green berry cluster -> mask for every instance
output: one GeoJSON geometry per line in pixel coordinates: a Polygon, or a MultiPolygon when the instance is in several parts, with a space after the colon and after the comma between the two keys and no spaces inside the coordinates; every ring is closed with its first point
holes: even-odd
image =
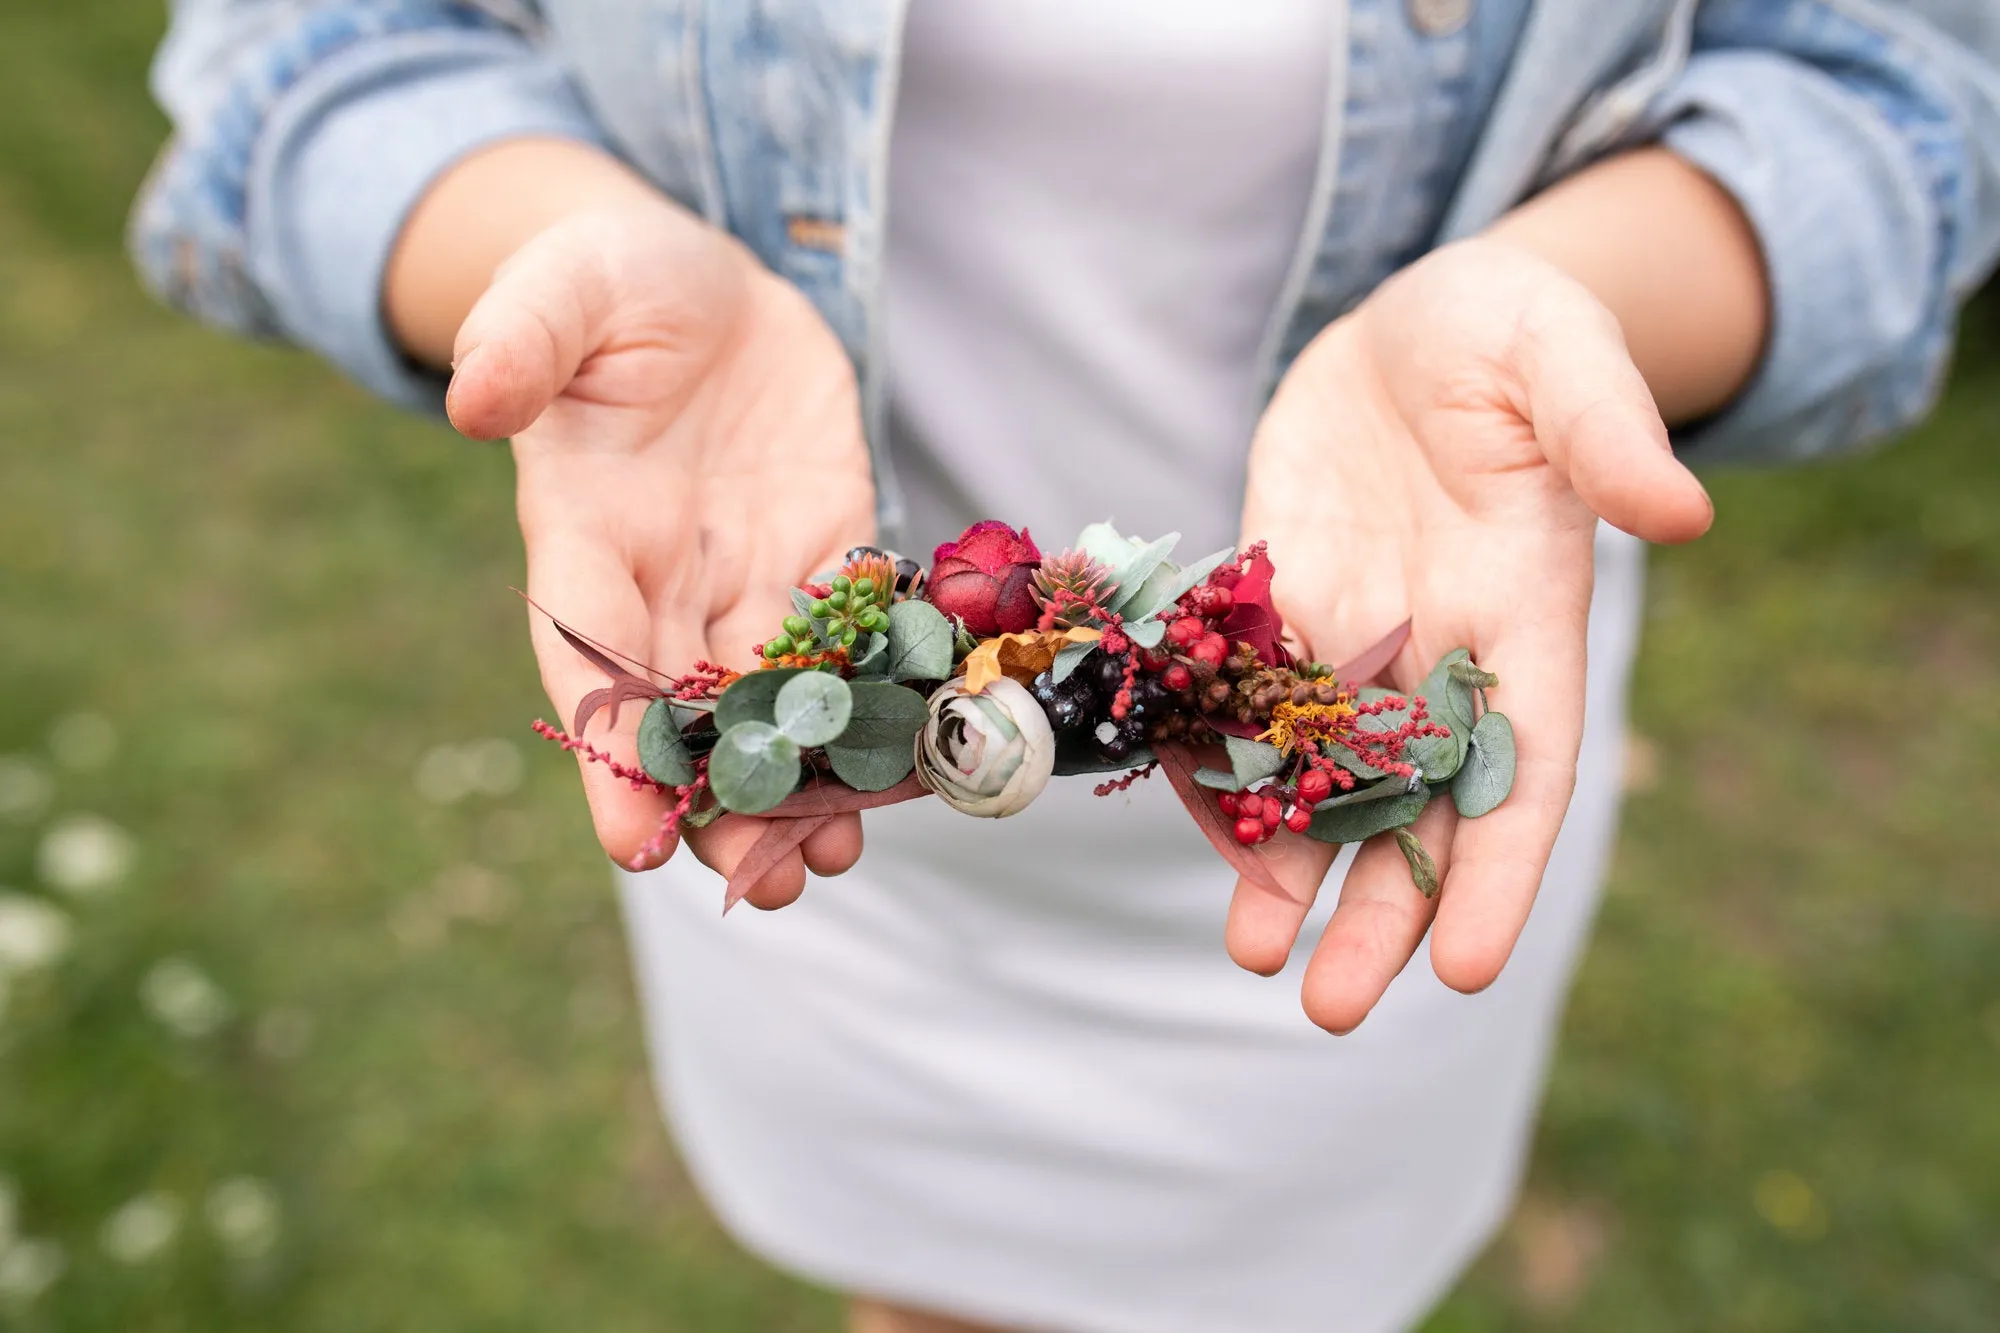
{"type": "Polygon", "coordinates": [[[852,579],[843,574],[833,577],[827,597],[813,599],[808,609],[811,617],[793,614],[784,620],[782,632],[764,645],[764,656],[768,659],[841,647],[853,647],[862,634],[886,631],[889,623],[887,609],[894,597],[894,584],[884,586],[871,577],[852,579]]]}

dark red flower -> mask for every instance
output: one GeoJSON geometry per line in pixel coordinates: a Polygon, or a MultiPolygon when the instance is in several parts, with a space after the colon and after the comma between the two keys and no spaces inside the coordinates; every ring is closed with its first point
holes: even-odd
{"type": "Polygon", "coordinates": [[[1282,644],[1283,622],[1271,601],[1271,584],[1274,568],[1267,555],[1258,550],[1253,552],[1231,587],[1233,606],[1217,628],[1232,648],[1239,642],[1248,642],[1265,665],[1275,667],[1291,666],[1291,656],[1282,644]]]}
{"type": "Polygon", "coordinates": [[[1004,523],[989,519],[972,525],[956,540],[936,548],[924,596],[944,614],[960,618],[969,632],[978,637],[1028,630],[1034,626],[1040,613],[1033,596],[1032,576],[1043,558],[1025,528],[1018,533],[1004,523]]]}

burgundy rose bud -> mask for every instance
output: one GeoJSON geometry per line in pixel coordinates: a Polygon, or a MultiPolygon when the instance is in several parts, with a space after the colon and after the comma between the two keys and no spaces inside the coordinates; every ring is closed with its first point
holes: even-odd
{"type": "MultiPolygon", "coordinates": [[[[1265,666],[1290,667],[1292,660],[1280,641],[1285,627],[1271,600],[1271,586],[1274,568],[1268,557],[1259,550],[1231,585],[1231,608],[1217,629],[1229,644],[1248,643],[1265,666]]],[[[1215,575],[1218,580],[1226,572],[1235,573],[1226,566],[1215,575]]]]}
{"type": "Polygon", "coordinates": [[[1043,558],[1026,529],[1017,532],[1002,522],[987,520],[972,525],[956,540],[937,547],[924,595],[941,613],[961,619],[970,633],[978,637],[1029,630],[1041,614],[1034,598],[1032,579],[1043,558]]]}

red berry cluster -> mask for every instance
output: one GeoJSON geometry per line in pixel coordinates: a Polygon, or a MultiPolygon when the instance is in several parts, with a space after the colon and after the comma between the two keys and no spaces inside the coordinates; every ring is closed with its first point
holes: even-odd
{"type": "Polygon", "coordinates": [[[1218,803],[1224,815],[1234,820],[1234,835],[1239,843],[1248,846],[1268,841],[1281,826],[1297,834],[1304,834],[1310,826],[1314,806],[1332,795],[1334,784],[1329,775],[1317,767],[1307,767],[1288,790],[1279,784],[1269,784],[1257,790],[1222,794],[1218,803]]]}

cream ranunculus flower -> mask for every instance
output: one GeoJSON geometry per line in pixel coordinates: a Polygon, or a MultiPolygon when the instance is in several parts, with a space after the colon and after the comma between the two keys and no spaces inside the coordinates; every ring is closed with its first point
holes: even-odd
{"type": "Polygon", "coordinates": [[[1023,810],[1048,785],[1055,759],[1055,737],[1045,714],[1029,691],[1011,678],[1003,677],[987,684],[979,694],[968,693],[963,679],[949,680],[930,698],[930,718],[918,742],[917,771],[922,784],[960,812],[979,817],[1000,818],[1023,810]]]}

